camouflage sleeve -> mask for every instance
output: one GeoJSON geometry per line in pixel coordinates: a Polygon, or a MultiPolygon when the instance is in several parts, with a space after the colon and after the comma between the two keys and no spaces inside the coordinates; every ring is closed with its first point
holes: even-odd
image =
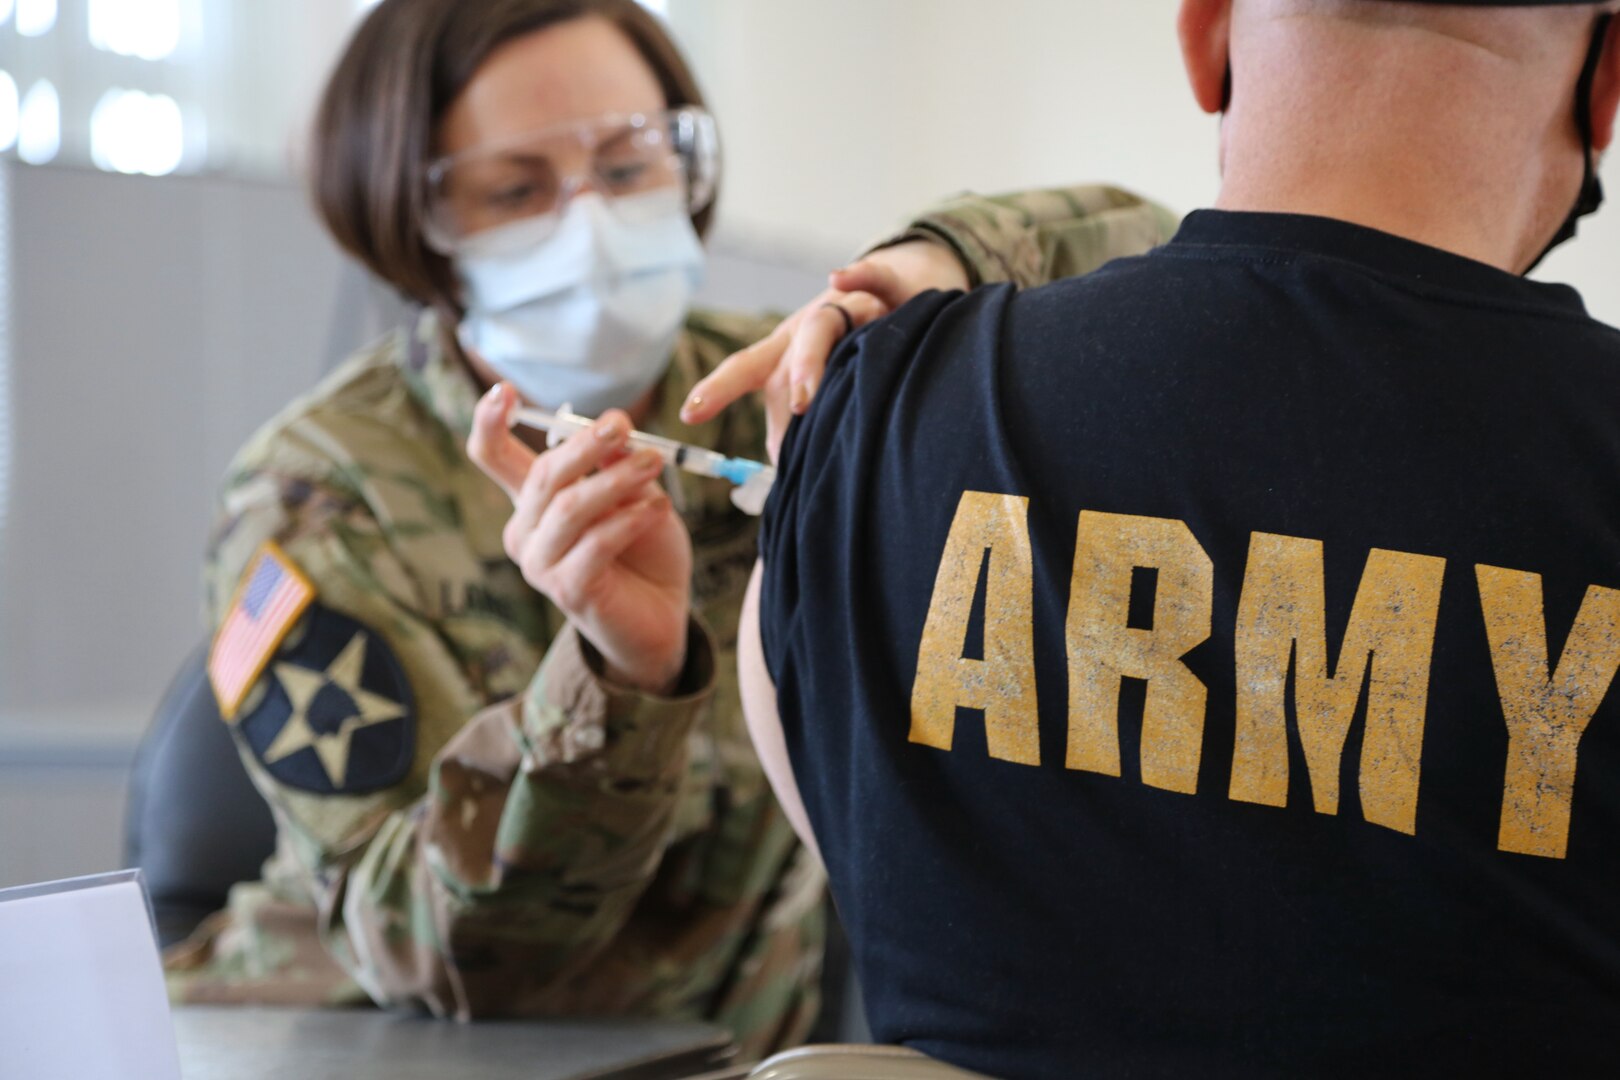
{"type": "Polygon", "coordinates": [[[914,220],[907,228],[875,245],[874,249],[921,238],[946,244],[960,257],[974,286],[1009,281],[1025,288],[1088,272],[1114,258],[1142,253],[1167,241],[1173,235],[1179,220],[1165,208],[1119,188],[1100,185],[1085,185],[988,197],[967,193],[951,199],[914,220]]]}
{"type": "Polygon", "coordinates": [[[269,540],[314,586],[314,601],[234,715],[233,729],[249,773],[272,806],[295,883],[319,910],[322,942],[342,967],[379,1003],[416,1005],[453,1017],[570,1009],[581,972],[618,932],[652,879],[673,831],[688,758],[687,735],[714,693],[714,658],[707,633],[694,623],[687,669],[675,698],[662,699],[614,687],[599,677],[599,660],[570,628],[555,636],[528,688],[486,707],[488,693],[426,613],[431,608],[389,546],[397,523],[380,520],[348,485],[317,431],[309,431],[304,452],[289,452],[284,439],[273,468],[239,473],[228,489],[225,523],[212,546],[207,571],[213,623],[218,628],[236,603],[236,583],[269,540]],[[384,701],[375,730],[323,729],[311,722],[317,698],[337,682],[360,703],[384,701]],[[404,685],[392,694],[372,680],[381,656],[396,666],[404,685]],[[357,641],[364,657],[347,683],[333,675],[357,641]],[[327,681],[300,700],[293,684],[324,665],[327,681]],[[275,747],[300,743],[319,752],[278,758],[275,747]],[[291,719],[284,698],[279,717],[266,701],[272,693],[294,698],[291,719]],[[287,730],[305,722],[301,738],[287,744],[287,730]],[[304,776],[291,773],[294,756],[304,761],[304,776]]]}
{"type": "MultiPolygon", "coordinates": [[[[714,660],[699,629],[679,699],[659,700],[603,682],[586,644],[570,626],[556,639],[528,693],[478,713],[437,757],[426,796],[409,812],[389,815],[323,910],[328,944],[354,949],[356,979],[381,1003],[424,1003],[439,1015],[466,1017],[580,1011],[589,997],[589,968],[629,920],[675,832],[692,723],[713,692],[714,660]]],[[[658,988],[624,986],[626,978],[652,983],[656,970],[617,971],[613,995],[633,1000],[658,988]]]]}

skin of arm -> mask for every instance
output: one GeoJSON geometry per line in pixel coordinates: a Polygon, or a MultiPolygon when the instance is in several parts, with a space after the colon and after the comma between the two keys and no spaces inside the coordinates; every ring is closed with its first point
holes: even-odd
{"type": "Polygon", "coordinates": [[[820,852],[790,764],[778,710],[775,687],[765,663],[759,628],[759,603],[764,564],[760,559],[755,565],[745,596],[740,624],[737,654],[742,701],[749,732],[762,765],[783,810],[801,841],[820,859],[820,852]]]}

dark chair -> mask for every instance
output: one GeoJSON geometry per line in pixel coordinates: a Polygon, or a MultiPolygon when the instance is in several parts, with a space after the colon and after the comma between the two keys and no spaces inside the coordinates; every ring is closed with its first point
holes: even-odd
{"type": "Polygon", "coordinates": [[[143,869],[164,946],[188,935],[203,918],[224,906],[229,888],[237,882],[259,878],[262,864],[275,847],[275,826],[267,804],[249,780],[226,724],[221,720],[206,674],[207,648],[200,648],[187,659],[163,696],[133,764],[125,816],[124,865],[143,869]]]}

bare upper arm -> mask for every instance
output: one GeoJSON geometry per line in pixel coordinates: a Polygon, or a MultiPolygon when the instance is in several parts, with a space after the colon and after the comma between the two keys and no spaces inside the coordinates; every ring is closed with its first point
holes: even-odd
{"type": "Polygon", "coordinates": [[[779,802],[800,839],[820,859],[820,853],[801,798],[789,759],[777,706],[776,690],[765,663],[760,635],[759,609],[763,563],[761,559],[756,564],[747,588],[741,616],[737,652],[741,693],[747,725],[757,754],[779,802]]]}

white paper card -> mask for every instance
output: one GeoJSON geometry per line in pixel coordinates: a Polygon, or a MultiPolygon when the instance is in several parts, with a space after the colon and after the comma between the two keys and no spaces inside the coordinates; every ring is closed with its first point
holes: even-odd
{"type": "Polygon", "coordinates": [[[180,1080],[178,1054],[148,902],[138,875],[126,873],[0,892],[0,1076],[44,1080],[124,1080],[131,1077],[180,1080]]]}

